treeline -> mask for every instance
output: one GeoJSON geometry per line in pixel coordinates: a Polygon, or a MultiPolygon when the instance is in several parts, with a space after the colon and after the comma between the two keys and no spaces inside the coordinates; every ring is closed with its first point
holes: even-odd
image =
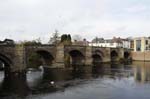
{"type": "Polygon", "coordinates": [[[39,38],[31,41],[24,40],[26,41],[21,41],[17,44],[28,46],[27,45],[29,46],[42,45],[41,39],[39,38]]]}
{"type": "Polygon", "coordinates": [[[26,46],[29,45],[27,46],[31,45],[33,46],[36,45],[42,45],[42,43],[40,42],[38,42],[34,40],[30,41],[25,41],[20,44],[22,44],[26,46]]]}
{"type": "MultiPolygon", "coordinates": [[[[56,33],[51,36],[53,37],[50,37],[50,39],[48,43],[49,44],[57,45],[61,44],[68,45],[72,44],[72,39],[70,34],[63,34],[60,36],[59,37],[58,33],[56,33]]],[[[18,44],[25,45],[25,46],[29,46],[42,45],[41,39],[39,38],[31,41],[26,41],[28,40],[18,42],[18,44]]]]}

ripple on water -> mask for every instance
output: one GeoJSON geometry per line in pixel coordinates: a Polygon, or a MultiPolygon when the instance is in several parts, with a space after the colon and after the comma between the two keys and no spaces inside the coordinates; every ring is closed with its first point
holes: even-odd
{"type": "Polygon", "coordinates": [[[3,81],[4,77],[4,72],[2,71],[0,71],[0,83],[3,81]]]}

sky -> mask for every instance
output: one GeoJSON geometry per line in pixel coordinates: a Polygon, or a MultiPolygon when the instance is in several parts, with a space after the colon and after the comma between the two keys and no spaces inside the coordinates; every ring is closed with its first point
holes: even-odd
{"type": "Polygon", "coordinates": [[[132,36],[134,37],[145,36],[150,36],[150,0],[0,0],[0,40],[7,38],[14,39],[15,41],[26,40],[33,40],[39,38],[45,43],[48,42],[49,38],[51,37],[55,30],[58,30],[59,34],[64,34],[79,35],[88,40],[92,40],[96,36],[98,37],[111,38],[115,36],[124,38],[132,36]]]}

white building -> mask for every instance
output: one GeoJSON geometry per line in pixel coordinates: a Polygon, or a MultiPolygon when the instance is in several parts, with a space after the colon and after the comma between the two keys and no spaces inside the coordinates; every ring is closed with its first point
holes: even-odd
{"type": "Polygon", "coordinates": [[[150,37],[136,37],[138,38],[134,38],[134,51],[139,51],[143,52],[146,51],[150,51],[150,37]]]}
{"type": "Polygon", "coordinates": [[[130,49],[131,47],[131,40],[127,39],[122,39],[122,46],[123,48],[127,48],[130,49]]]}
{"type": "Polygon", "coordinates": [[[122,47],[122,43],[115,43],[117,42],[112,43],[106,42],[102,43],[98,42],[100,43],[94,43],[90,42],[89,45],[89,46],[93,46],[104,47],[109,47],[113,48],[122,47]]]}
{"type": "Polygon", "coordinates": [[[93,46],[104,47],[117,48],[130,48],[130,40],[126,39],[116,38],[115,37],[112,39],[108,39],[106,40],[102,39],[98,39],[98,41],[96,42],[91,42],[90,41],[89,46],[93,46]]]}

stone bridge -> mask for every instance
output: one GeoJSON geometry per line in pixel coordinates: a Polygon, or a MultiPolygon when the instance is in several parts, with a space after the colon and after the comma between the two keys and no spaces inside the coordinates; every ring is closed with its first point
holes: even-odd
{"type": "Polygon", "coordinates": [[[12,72],[25,70],[30,64],[31,59],[31,55],[33,58],[34,54],[38,54],[41,62],[41,65],[49,66],[57,68],[66,68],[72,65],[91,65],[97,63],[114,61],[118,61],[122,58],[128,58],[130,54],[130,51],[126,49],[120,48],[114,48],[96,47],[71,45],[66,46],[60,45],[61,46],[47,45],[32,46],[14,45],[0,45],[0,62],[3,62],[4,65],[6,70],[10,70],[12,72]]]}

